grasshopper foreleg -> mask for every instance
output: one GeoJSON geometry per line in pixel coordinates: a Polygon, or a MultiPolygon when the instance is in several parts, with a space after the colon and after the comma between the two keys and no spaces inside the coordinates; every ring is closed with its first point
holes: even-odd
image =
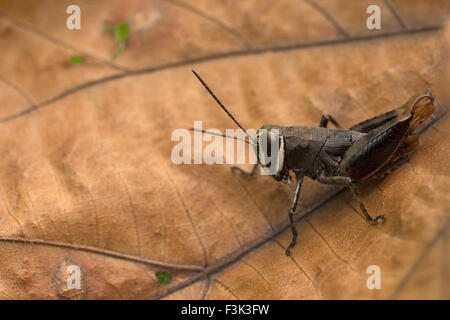
{"type": "Polygon", "coordinates": [[[232,166],[231,169],[233,173],[235,169],[237,171],[238,171],[242,174],[249,176],[252,176],[256,174],[257,170],[257,168],[258,164],[255,164],[251,171],[246,171],[237,166],[232,166]]]}
{"type": "Polygon", "coordinates": [[[360,204],[360,208],[365,217],[368,222],[372,224],[376,224],[380,221],[383,222],[386,218],[385,214],[379,215],[374,218],[370,215],[363,202],[359,195],[359,193],[356,187],[352,182],[351,178],[343,176],[335,176],[327,177],[322,174],[318,175],[316,179],[321,183],[326,184],[344,185],[350,189],[354,197],[358,200],[360,204]]]}
{"type": "Polygon", "coordinates": [[[329,121],[333,123],[337,128],[341,128],[341,127],[337,121],[330,115],[328,114],[323,114],[319,126],[319,127],[323,127],[326,128],[329,121]]]}
{"type": "Polygon", "coordinates": [[[300,192],[303,180],[303,175],[297,174],[299,175],[296,175],[297,182],[291,207],[288,215],[289,215],[290,224],[292,232],[292,238],[291,242],[287,248],[286,250],[286,254],[288,257],[291,253],[290,250],[295,246],[297,238],[297,232],[293,217],[295,213],[297,206],[300,192]]]}

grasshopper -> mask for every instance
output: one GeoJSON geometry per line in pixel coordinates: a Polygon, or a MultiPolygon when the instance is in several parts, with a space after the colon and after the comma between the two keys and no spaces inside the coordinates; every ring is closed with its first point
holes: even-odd
{"type": "Polygon", "coordinates": [[[341,185],[350,189],[353,195],[358,201],[363,215],[370,224],[376,224],[384,222],[387,217],[383,214],[374,217],[370,214],[359,195],[356,184],[367,179],[384,176],[404,161],[408,160],[412,153],[418,146],[418,135],[413,132],[434,112],[434,97],[428,89],[414,95],[402,106],[393,110],[366,120],[344,130],[333,117],[327,114],[323,115],[318,127],[302,126],[293,126],[285,127],[274,125],[263,125],[257,132],[256,137],[251,137],[213,93],[197,73],[193,70],[195,75],[209,93],[227,114],[249,137],[256,153],[257,161],[250,173],[234,166],[230,169],[252,177],[257,171],[257,166],[267,167],[267,154],[260,151],[271,149],[270,143],[277,140],[279,147],[276,151],[276,169],[271,175],[274,179],[285,183],[290,182],[290,172],[292,171],[296,179],[296,185],[291,206],[288,214],[292,235],[292,239],[285,252],[288,257],[297,240],[297,231],[293,219],[296,210],[303,181],[305,176],[324,184],[341,185]],[[334,123],[335,129],[327,128],[328,122],[334,123]],[[262,133],[267,135],[267,139],[263,139],[262,133]]]}

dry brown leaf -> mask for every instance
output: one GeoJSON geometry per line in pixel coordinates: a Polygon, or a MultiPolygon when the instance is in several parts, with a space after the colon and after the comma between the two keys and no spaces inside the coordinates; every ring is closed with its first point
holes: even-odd
{"type": "Polygon", "coordinates": [[[300,238],[291,258],[283,254],[291,236],[286,220],[294,186],[279,184],[269,177],[244,178],[230,173],[229,165],[174,165],[170,159],[172,130],[192,127],[194,119],[211,128],[231,128],[232,122],[221,112],[189,71],[194,67],[245,126],[256,128],[267,123],[283,125],[317,125],[322,114],[330,113],[346,127],[400,105],[418,90],[438,87],[444,17],[450,13],[447,0],[431,2],[386,0],[356,1],[318,0],[290,1],[198,1],[176,0],[154,1],[1,1],[0,6],[0,94],[2,105],[0,116],[1,137],[0,212],[0,299],[36,298],[239,299],[392,298],[450,298],[448,256],[450,197],[449,173],[450,121],[438,96],[440,111],[421,138],[421,146],[409,162],[384,179],[363,185],[362,194],[370,211],[388,214],[386,223],[376,227],[367,224],[350,194],[305,180],[297,216],[300,238]],[[115,61],[110,60],[118,42],[100,29],[104,23],[110,25],[129,20],[132,31],[125,52],[115,61]],[[73,263],[82,269],[82,286],[76,293],[64,289],[64,269],[73,263]],[[370,31],[365,27],[366,9],[369,4],[378,4],[382,11],[382,30],[370,31]],[[66,6],[79,3],[82,11],[82,30],[65,29],[66,6]],[[382,271],[382,290],[367,290],[367,266],[378,265],[382,271]],[[156,271],[171,273],[172,282],[164,287],[155,276],[156,271]],[[70,55],[82,55],[86,60],[78,66],[68,63],[70,55]]]}

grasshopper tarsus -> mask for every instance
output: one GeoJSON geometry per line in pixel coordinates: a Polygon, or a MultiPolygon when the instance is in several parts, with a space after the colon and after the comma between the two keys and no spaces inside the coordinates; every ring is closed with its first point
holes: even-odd
{"type": "Polygon", "coordinates": [[[297,237],[297,233],[295,229],[293,229],[293,237],[290,244],[288,246],[285,252],[286,256],[290,256],[291,254],[291,248],[292,248],[296,245],[297,237]]]}
{"type": "Polygon", "coordinates": [[[358,190],[354,184],[349,184],[348,186],[350,189],[353,195],[357,200],[360,204],[360,208],[366,219],[370,224],[375,225],[379,224],[380,219],[382,224],[386,219],[386,215],[385,214],[379,215],[374,218],[370,215],[364,203],[360,197],[359,195],[359,191],[358,190]]]}
{"type": "Polygon", "coordinates": [[[290,243],[287,248],[285,252],[286,255],[289,256],[291,255],[291,250],[296,244],[298,235],[293,217],[295,213],[291,210],[289,213],[289,217],[292,234],[291,242],[290,243]]]}
{"type": "Polygon", "coordinates": [[[386,215],[385,214],[379,215],[374,218],[370,215],[363,202],[361,200],[360,202],[360,208],[364,215],[366,219],[369,223],[373,225],[377,225],[381,222],[379,222],[380,219],[382,224],[386,219],[386,215]]]}
{"type": "Polygon", "coordinates": [[[298,234],[296,228],[293,218],[293,217],[295,213],[291,209],[289,212],[289,217],[292,234],[292,238],[290,243],[285,252],[288,257],[291,253],[291,248],[293,248],[296,244],[298,234]]]}
{"type": "Polygon", "coordinates": [[[244,175],[249,176],[254,176],[256,174],[257,170],[257,164],[255,164],[251,171],[246,171],[241,168],[237,166],[233,166],[231,167],[231,171],[234,172],[235,170],[239,172],[244,175]]]}
{"type": "Polygon", "coordinates": [[[382,223],[386,220],[386,216],[383,214],[381,215],[380,215],[374,218],[370,218],[372,219],[368,220],[369,224],[373,225],[377,225],[382,223]]]}
{"type": "Polygon", "coordinates": [[[376,223],[382,223],[386,220],[386,216],[387,215],[383,214],[378,216],[375,218],[376,223]],[[378,220],[381,220],[381,222],[378,222],[378,220]]]}
{"type": "Polygon", "coordinates": [[[297,173],[296,174],[296,179],[297,181],[296,188],[289,213],[288,213],[290,225],[291,226],[292,236],[291,242],[287,248],[286,251],[286,255],[289,256],[290,254],[290,250],[295,246],[297,239],[297,235],[298,235],[293,217],[294,217],[298,202],[301,189],[303,181],[303,174],[297,173]]]}

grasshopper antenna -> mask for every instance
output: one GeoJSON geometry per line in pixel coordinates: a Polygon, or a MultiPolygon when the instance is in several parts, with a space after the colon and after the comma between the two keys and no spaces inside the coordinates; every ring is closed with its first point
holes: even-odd
{"type": "Polygon", "coordinates": [[[195,132],[199,132],[212,135],[215,136],[219,136],[227,138],[231,138],[236,140],[240,140],[245,142],[253,146],[254,144],[251,142],[242,138],[236,136],[232,136],[224,134],[220,134],[213,132],[201,129],[193,128],[188,129],[195,132]]]}
{"type": "Polygon", "coordinates": [[[192,71],[197,78],[202,84],[208,92],[215,100],[219,105],[227,114],[235,123],[238,127],[244,131],[249,138],[253,140],[253,139],[248,133],[239,123],[226,108],[221,102],[214,94],[211,90],[197,73],[193,70],[192,71]]]}

